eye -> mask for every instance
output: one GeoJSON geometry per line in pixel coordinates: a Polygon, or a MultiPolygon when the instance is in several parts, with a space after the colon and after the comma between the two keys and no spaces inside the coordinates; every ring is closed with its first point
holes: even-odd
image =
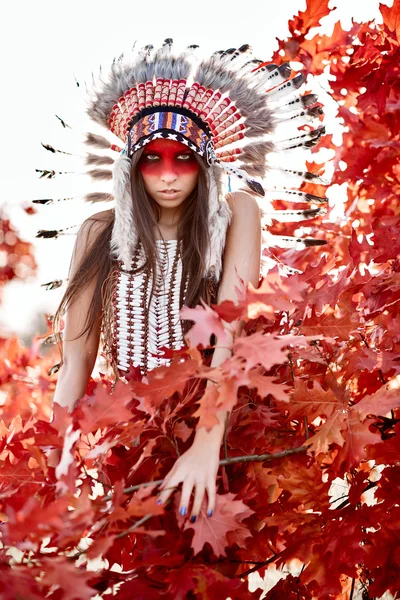
{"type": "Polygon", "coordinates": [[[187,161],[192,159],[193,155],[189,153],[183,153],[185,154],[181,154],[177,155],[178,160],[187,161]]]}
{"type": "Polygon", "coordinates": [[[159,160],[159,156],[156,154],[152,154],[148,153],[150,154],[145,154],[144,157],[145,160],[151,162],[157,162],[155,161],[159,160]]]}

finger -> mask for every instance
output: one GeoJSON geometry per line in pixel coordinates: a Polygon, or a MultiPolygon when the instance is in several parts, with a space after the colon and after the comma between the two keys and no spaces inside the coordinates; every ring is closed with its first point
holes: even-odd
{"type": "Polygon", "coordinates": [[[187,478],[183,483],[181,499],[179,510],[180,514],[184,516],[188,513],[188,509],[191,495],[192,493],[194,482],[192,479],[187,478]]]}
{"type": "Polygon", "coordinates": [[[207,485],[208,506],[207,509],[207,516],[211,516],[213,513],[215,509],[216,499],[216,484],[214,480],[207,485]]]}
{"type": "Polygon", "coordinates": [[[178,475],[173,475],[175,476],[170,477],[165,486],[161,492],[157,500],[158,504],[162,504],[166,502],[174,491],[178,488],[179,485],[182,480],[178,475]]]}
{"type": "Polygon", "coordinates": [[[177,470],[176,467],[176,462],[165,477],[163,481],[159,486],[159,488],[160,490],[165,488],[169,483],[171,477],[174,476],[177,470]]]}
{"type": "Polygon", "coordinates": [[[193,506],[192,511],[191,522],[195,521],[200,511],[200,510],[203,500],[205,492],[205,486],[201,484],[197,484],[195,490],[195,494],[193,506]]]}

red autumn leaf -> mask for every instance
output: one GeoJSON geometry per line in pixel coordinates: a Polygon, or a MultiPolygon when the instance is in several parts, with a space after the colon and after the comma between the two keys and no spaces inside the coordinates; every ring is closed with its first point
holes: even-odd
{"type": "Polygon", "coordinates": [[[175,436],[180,438],[183,442],[186,442],[192,433],[194,431],[188,427],[184,421],[179,421],[174,423],[173,432],[175,436]]]}
{"type": "Polygon", "coordinates": [[[325,391],[318,382],[314,381],[312,387],[308,385],[308,381],[300,381],[296,380],[294,384],[294,392],[291,397],[284,400],[288,403],[287,409],[289,412],[290,419],[301,419],[306,416],[311,424],[317,417],[330,417],[334,411],[344,407],[343,402],[340,402],[330,387],[325,391]]]}
{"type": "Polygon", "coordinates": [[[89,548],[86,554],[90,560],[96,559],[97,557],[104,556],[107,552],[112,546],[115,540],[116,536],[108,534],[107,535],[96,538],[89,548]]]}
{"type": "Polygon", "coordinates": [[[380,415],[384,416],[392,410],[400,407],[400,376],[396,376],[376,392],[370,395],[366,396],[354,406],[354,410],[358,413],[360,420],[364,421],[368,415],[380,415]]]}
{"type": "Polygon", "coordinates": [[[144,487],[135,492],[126,506],[115,508],[111,516],[113,520],[127,520],[133,517],[142,517],[149,514],[158,515],[164,514],[165,510],[163,506],[157,505],[157,498],[150,493],[148,488],[144,487]]]}
{"type": "Polygon", "coordinates": [[[314,463],[306,468],[301,468],[298,462],[294,462],[286,461],[281,473],[277,479],[279,487],[290,494],[287,502],[295,504],[303,510],[309,510],[318,506],[320,510],[329,508],[330,500],[329,493],[330,483],[322,481],[323,472],[320,466],[314,463]]]}
{"type": "Polygon", "coordinates": [[[395,259],[400,253],[400,241],[398,233],[399,229],[398,225],[375,230],[372,240],[374,245],[372,249],[372,253],[376,262],[384,262],[395,259]]]}
{"type": "Polygon", "coordinates": [[[266,376],[262,374],[259,368],[255,368],[248,371],[248,381],[247,386],[251,389],[255,388],[258,392],[258,394],[261,398],[265,398],[270,394],[277,400],[287,401],[288,397],[287,392],[291,389],[285,385],[278,383],[275,377],[266,376]]]}
{"type": "Polygon", "coordinates": [[[33,600],[43,600],[43,596],[41,587],[35,579],[32,572],[32,569],[24,566],[19,566],[13,569],[5,562],[0,567],[0,596],[2,600],[16,600],[17,598],[33,600]]]}
{"type": "Polygon", "coordinates": [[[79,418],[79,425],[82,432],[84,434],[106,427],[129,421],[132,417],[132,412],[125,407],[132,401],[132,391],[130,386],[118,381],[112,394],[110,394],[104,386],[98,385],[95,390],[93,396],[86,396],[81,406],[83,416],[79,418]]]}
{"type": "Polygon", "coordinates": [[[310,451],[315,453],[315,455],[328,453],[330,446],[334,443],[341,447],[345,443],[345,439],[342,434],[342,430],[346,428],[346,409],[340,409],[338,408],[327,418],[324,424],[320,426],[317,432],[304,442],[305,446],[309,447],[310,451]]]}
{"type": "Polygon", "coordinates": [[[394,33],[397,40],[400,44],[400,4],[399,0],[394,0],[393,5],[389,7],[383,4],[379,4],[379,9],[382,15],[385,24],[389,30],[389,31],[394,33]]]}
{"type": "Polygon", "coordinates": [[[367,459],[367,452],[366,447],[380,442],[381,438],[376,428],[371,429],[371,420],[367,420],[363,422],[360,421],[357,411],[352,408],[349,409],[346,421],[346,426],[343,433],[345,444],[340,450],[338,454],[337,460],[339,464],[343,460],[345,470],[349,470],[362,461],[367,459]]]}
{"type": "Polygon", "coordinates": [[[367,455],[368,459],[373,460],[378,464],[393,464],[398,462],[398,458],[400,454],[400,423],[398,423],[393,427],[394,435],[380,443],[376,443],[367,447],[367,455]]]}
{"type": "Polygon", "coordinates": [[[236,357],[243,358],[246,362],[246,369],[249,370],[261,364],[267,370],[276,364],[281,364],[285,362],[287,358],[287,346],[291,345],[298,346],[307,346],[307,339],[302,336],[287,335],[277,336],[266,334],[257,333],[247,337],[240,337],[235,340],[234,347],[234,353],[236,357]]]}
{"type": "Polygon", "coordinates": [[[195,523],[186,522],[183,529],[194,529],[194,534],[191,543],[195,555],[202,550],[205,543],[210,544],[216,556],[226,556],[225,547],[239,539],[241,540],[251,535],[249,529],[241,522],[246,518],[252,515],[253,511],[240,500],[236,500],[234,494],[230,493],[217,496],[215,509],[212,516],[207,517],[204,503],[195,523]]]}
{"type": "Polygon", "coordinates": [[[252,435],[254,440],[256,441],[261,437],[266,436],[266,429],[276,427],[279,414],[267,406],[260,404],[250,411],[239,421],[238,425],[245,428],[243,432],[244,435],[252,435]]]}
{"type": "Polygon", "coordinates": [[[351,314],[347,312],[341,316],[334,316],[332,309],[328,309],[321,315],[312,314],[312,316],[304,319],[300,327],[300,332],[305,336],[320,335],[329,338],[333,338],[337,337],[342,340],[348,340],[349,336],[356,331],[359,325],[359,321],[357,315],[351,314]]]}
{"type": "Polygon", "coordinates": [[[202,301],[203,308],[199,305],[194,308],[183,307],[180,312],[181,319],[191,320],[195,323],[191,328],[185,338],[190,340],[190,346],[196,346],[200,344],[205,347],[209,345],[211,335],[215,333],[217,340],[223,344],[228,342],[224,326],[218,314],[202,301]]]}
{"type": "Polygon", "coordinates": [[[300,35],[305,35],[313,27],[320,25],[321,18],[329,14],[333,9],[328,8],[329,0],[308,0],[306,10],[304,11],[300,11],[297,16],[295,16],[293,20],[289,21],[289,30],[292,36],[296,37],[300,35]]]}
{"type": "Polygon", "coordinates": [[[42,579],[42,583],[48,586],[58,586],[62,591],[62,600],[90,600],[95,595],[96,590],[87,584],[93,577],[93,573],[82,570],[78,570],[77,567],[66,558],[56,557],[43,560],[43,569],[45,573],[42,579]]]}
{"type": "Polygon", "coordinates": [[[174,362],[168,367],[162,366],[148,373],[148,384],[137,381],[132,383],[132,389],[135,396],[144,400],[144,409],[150,412],[155,408],[159,407],[165,400],[177,392],[182,393],[188,380],[196,374],[198,370],[198,366],[195,360],[186,360],[183,362],[174,362]]]}

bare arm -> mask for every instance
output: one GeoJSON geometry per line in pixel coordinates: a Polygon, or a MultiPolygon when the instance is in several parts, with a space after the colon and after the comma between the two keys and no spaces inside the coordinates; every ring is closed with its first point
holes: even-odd
{"type": "MultiPolygon", "coordinates": [[[[94,277],[68,307],[64,317],[63,344],[63,362],[60,372],[53,401],[59,405],[68,407],[69,411],[73,410],[75,404],[84,394],[97,357],[100,336],[101,320],[101,309],[96,318],[95,326],[90,334],[80,335],[84,327],[90,304],[94,293],[96,282],[96,277],[94,277]]],[[[78,233],[73,253],[69,275],[70,281],[77,271],[88,248],[104,228],[107,222],[102,218],[96,219],[96,215],[84,222],[78,233]]],[[[103,216],[106,213],[98,213],[103,216]]]]}
{"type": "MultiPolygon", "coordinates": [[[[233,221],[227,233],[223,264],[223,273],[218,293],[218,303],[228,300],[237,301],[235,287],[240,287],[238,276],[242,279],[245,287],[250,281],[254,287],[258,286],[260,270],[261,244],[261,225],[260,210],[256,200],[251,194],[245,191],[238,191],[229,195],[228,199],[233,215],[233,221]]],[[[218,412],[219,425],[215,425],[208,433],[204,427],[196,429],[196,438],[203,442],[214,439],[221,444],[227,412],[223,410],[218,412]]],[[[217,340],[211,363],[212,368],[218,366],[231,356],[231,351],[226,344],[222,344],[217,340]]],[[[240,321],[234,321],[230,324],[223,322],[229,346],[235,337],[240,336],[244,323],[240,321]]],[[[206,386],[213,385],[209,380],[206,386]]]]}
{"type": "MultiPolygon", "coordinates": [[[[207,515],[211,517],[216,501],[216,477],[218,469],[220,448],[223,435],[227,411],[221,409],[217,414],[219,423],[208,432],[205,427],[197,427],[192,446],[178,458],[173,467],[160,486],[159,502],[165,502],[179,483],[183,481],[180,509],[181,514],[188,514],[189,504],[193,488],[194,492],[191,521],[193,522],[200,513],[205,491],[208,497],[208,508],[207,515]]],[[[242,279],[246,288],[249,281],[257,288],[259,278],[261,249],[261,223],[259,207],[254,197],[248,193],[240,191],[229,196],[229,201],[233,214],[233,221],[228,231],[224,255],[223,273],[218,295],[218,303],[226,299],[237,301],[235,288],[239,283],[238,276],[242,279]]],[[[217,340],[211,366],[218,366],[231,355],[231,351],[217,340]]],[[[235,322],[231,324],[224,323],[229,342],[235,336],[242,332],[243,322],[235,322]]]]}

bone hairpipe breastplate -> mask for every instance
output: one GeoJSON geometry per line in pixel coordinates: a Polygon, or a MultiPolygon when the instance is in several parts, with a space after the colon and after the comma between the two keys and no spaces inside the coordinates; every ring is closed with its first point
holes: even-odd
{"type": "MultiPolygon", "coordinates": [[[[153,274],[145,271],[135,275],[130,274],[123,262],[117,275],[113,297],[113,355],[119,371],[127,372],[131,366],[140,366],[143,373],[159,366],[169,364],[171,360],[161,357],[160,347],[165,346],[172,349],[180,349],[184,344],[180,316],[180,289],[182,273],[182,263],[177,240],[156,240],[159,257],[156,272],[156,287],[150,303],[150,296],[153,278],[153,274]]],[[[133,260],[132,267],[137,269],[144,257],[142,249],[133,260]]]]}

